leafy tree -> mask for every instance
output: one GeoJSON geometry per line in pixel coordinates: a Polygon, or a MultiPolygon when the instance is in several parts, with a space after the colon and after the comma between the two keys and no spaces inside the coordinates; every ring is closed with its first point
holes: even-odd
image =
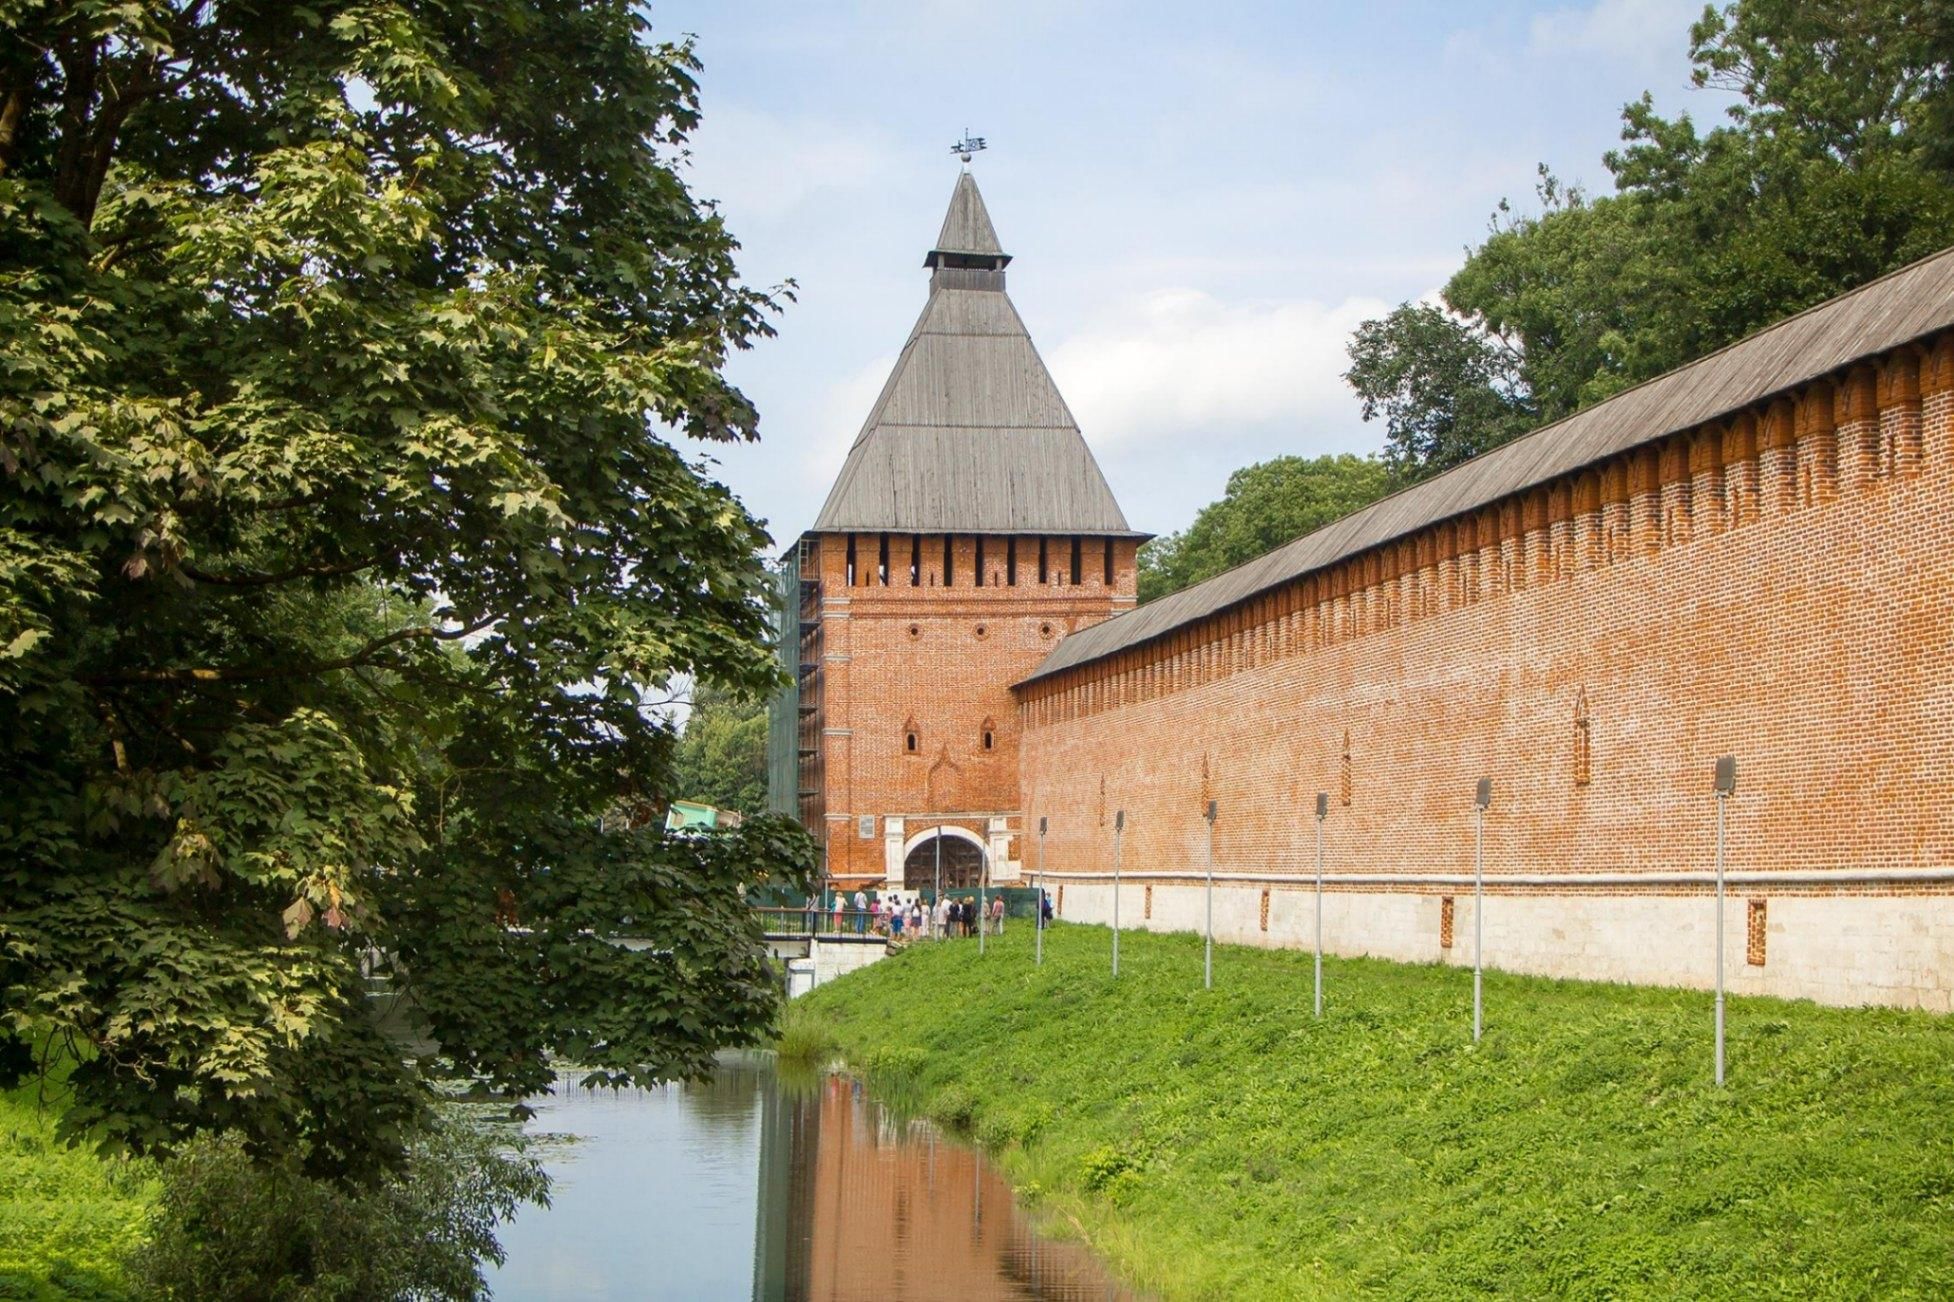
{"type": "Polygon", "coordinates": [[[1139,599],[1144,602],[1162,597],[1258,557],[1277,546],[1341,518],[1384,495],[1391,483],[1386,468],[1374,459],[1346,454],[1313,458],[1283,456],[1235,471],[1230,478],[1223,498],[1203,508],[1188,529],[1153,540],[1142,548],[1138,580],[1139,599]]]}
{"type": "Polygon", "coordinates": [[[398,1163],[428,1111],[425,1072],[452,1072],[517,1095],[546,1087],[552,1050],[612,1081],[692,1074],[765,1028],[779,996],[740,888],[812,872],[812,843],[790,823],[759,819],[724,837],[664,839],[655,820],[600,832],[598,815],[624,801],[650,811],[669,793],[670,731],[647,705],[679,673],[757,692],[770,686],[759,525],[673,441],[751,438],[755,411],[721,374],[727,352],[765,333],[773,299],[738,283],[733,238],[674,170],[698,109],[691,48],[654,42],[628,0],[318,0],[300,7],[206,0],[21,0],[0,17],[0,597],[0,1060],[16,1072],[61,1045],[79,1057],[63,1125],[123,1150],[164,1149],[199,1131],[231,1130],[252,1154],[334,1179],[373,1178],[398,1163]],[[384,954],[440,1051],[410,1067],[375,1021],[361,968],[384,954]]]}
{"type": "Polygon", "coordinates": [[[467,1302],[486,1296],[482,1265],[506,1260],[494,1231],[526,1203],[547,1203],[549,1179],[521,1136],[483,1122],[460,1107],[450,1107],[413,1141],[402,1169],[367,1191],[301,1175],[287,1164],[254,1162],[236,1136],[203,1136],[161,1166],[162,1191],[145,1241],[130,1263],[141,1296],[163,1302],[249,1302],[270,1297],[287,1302],[330,1302],[337,1299],[450,1299],[467,1302]]]}
{"type": "Polygon", "coordinates": [[[1381,460],[1396,479],[1414,479],[1431,469],[1459,463],[1531,427],[1533,406],[1517,371],[1517,359],[1505,344],[1433,305],[1406,303],[1383,318],[1362,323],[1350,348],[1353,365],[1347,377],[1361,397],[1363,419],[1385,418],[1390,434],[1381,460]]]}
{"type": "Polygon", "coordinates": [[[768,715],[765,701],[742,697],[702,682],[693,691],[690,711],[678,741],[674,761],[673,792],[680,798],[696,800],[749,815],[764,813],[767,807],[767,757],[768,715]]]}
{"type": "Polygon", "coordinates": [[[1706,14],[1690,31],[1696,83],[1740,94],[1728,124],[1702,133],[1688,117],[1663,118],[1646,95],[1623,110],[1625,147],[1606,156],[1617,190],[1598,199],[1561,186],[1543,167],[1540,214],[1519,219],[1502,203],[1491,232],[1442,291],[1446,312],[1408,306],[1361,327],[1352,341],[1350,379],[1369,418],[1385,419],[1390,464],[1409,477],[1440,471],[1539,422],[1553,421],[1954,242],[1954,189],[1947,184],[1954,140],[1948,71],[1954,48],[1954,6],[1935,0],[1744,0],[1706,14]]]}

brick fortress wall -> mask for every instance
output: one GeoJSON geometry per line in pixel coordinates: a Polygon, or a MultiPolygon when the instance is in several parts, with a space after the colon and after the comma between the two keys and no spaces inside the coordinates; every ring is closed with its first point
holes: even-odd
{"type": "Polygon", "coordinates": [[[1029,675],[1065,634],[1133,607],[1137,543],[1131,539],[1080,538],[1078,582],[1073,581],[1073,536],[952,536],[946,577],[944,535],[858,533],[816,535],[806,572],[819,577],[820,633],[819,731],[828,874],[853,886],[884,880],[888,819],[903,817],[906,836],[946,823],[987,841],[991,818],[1003,817],[1014,838],[1018,832],[1019,718],[1010,685],[1029,675]],[[862,818],[872,818],[869,837],[860,835],[862,818]],[[1044,546],[1044,580],[1040,581],[1040,541],[1044,546]]]}
{"type": "MultiPolygon", "coordinates": [[[[1739,757],[1740,788],[1729,806],[1729,866],[1756,875],[1734,885],[1725,929],[1734,989],[1948,1009],[1954,955],[1954,851],[1954,339],[1900,350],[1711,426],[1685,432],[1323,570],[1161,639],[1022,688],[1021,795],[1028,827],[1048,816],[1047,865],[1060,874],[1109,871],[1114,810],[1126,809],[1125,872],[1124,925],[1198,929],[1203,923],[1204,800],[1218,799],[1216,935],[1245,943],[1308,944],[1313,925],[1314,793],[1327,791],[1326,868],[1379,879],[1334,881],[1323,912],[1331,950],[1470,964],[1473,780],[1492,777],[1495,801],[1485,820],[1487,964],[1538,973],[1698,985],[1712,982],[1713,758],[1739,757]],[[1577,883],[1501,881],[1517,873],[1578,875],[1577,883]]],[[[1064,877],[1066,918],[1105,921],[1111,908],[1104,878],[1064,877]]]]}

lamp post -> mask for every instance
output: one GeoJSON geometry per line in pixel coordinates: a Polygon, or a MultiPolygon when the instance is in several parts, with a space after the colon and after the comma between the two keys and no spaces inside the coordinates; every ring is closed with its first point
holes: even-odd
{"type": "Polygon", "coordinates": [[[1476,1043],[1481,1039],[1483,1028],[1483,1005],[1482,992],[1483,970],[1483,823],[1485,811],[1490,804],[1492,787],[1491,778],[1479,778],[1475,793],[1475,882],[1474,913],[1475,929],[1473,1039],[1476,1043]]]}
{"type": "Polygon", "coordinates": [[[1111,976],[1117,979],[1119,968],[1120,907],[1121,858],[1124,812],[1120,810],[1115,814],[1114,880],[1112,926],[1111,976]]]}
{"type": "Polygon", "coordinates": [[[1213,915],[1213,863],[1214,827],[1218,811],[1217,802],[1211,798],[1207,803],[1204,816],[1207,824],[1206,845],[1206,930],[1204,960],[1204,988],[1212,989],[1213,915]]]}
{"type": "Polygon", "coordinates": [[[1716,963],[1715,1007],[1715,1084],[1721,1088],[1725,1078],[1725,821],[1727,800],[1734,793],[1736,782],[1736,761],[1734,755],[1717,758],[1714,769],[1714,787],[1716,799],[1715,895],[1716,963]]]}
{"type": "Polygon", "coordinates": [[[980,942],[980,956],[984,955],[989,920],[986,893],[988,877],[989,856],[986,853],[980,868],[978,929],[980,942]]]}
{"type": "Polygon", "coordinates": [[[1047,818],[1042,815],[1039,821],[1038,866],[1035,876],[1037,887],[1037,897],[1035,903],[1035,965],[1042,966],[1042,937],[1045,926],[1044,900],[1045,896],[1042,878],[1045,840],[1047,829],[1047,818]]]}
{"type": "Polygon", "coordinates": [[[1314,975],[1315,979],[1314,1014],[1320,1020],[1323,1010],[1322,960],[1323,938],[1323,849],[1324,825],[1328,809],[1328,793],[1318,793],[1316,797],[1316,829],[1315,932],[1314,975]]]}

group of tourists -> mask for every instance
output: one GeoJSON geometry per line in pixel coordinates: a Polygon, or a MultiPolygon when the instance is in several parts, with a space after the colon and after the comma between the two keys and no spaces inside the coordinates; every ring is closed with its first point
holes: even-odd
{"type": "Polygon", "coordinates": [[[857,890],[851,898],[846,892],[836,892],[833,904],[832,931],[888,936],[891,940],[940,939],[975,936],[982,929],[993,935],[1002,935],[1005,927],[1006,904],[1002,895],[991,896],[987,903],[970,896],[940,895],[933,905],[926,904],[919,894],[905,899],[894,892],[871,901],[866,890],[857,890]]]}

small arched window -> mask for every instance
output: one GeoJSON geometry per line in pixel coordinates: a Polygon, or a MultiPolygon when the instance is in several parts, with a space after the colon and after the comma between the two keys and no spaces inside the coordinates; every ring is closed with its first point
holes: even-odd
{"type": "Polygon", "coordinates": [[[982,749],[988,752],[994,750],[995,742],[995,722],[988,718],[983,721],[981,736],[982,749]]]}
{"type": "Polygon", "coordinates": [[[915,756],[920,754],[920,729],[912,716],[905,722],[903,746],[905,755],[915,756]]]}

